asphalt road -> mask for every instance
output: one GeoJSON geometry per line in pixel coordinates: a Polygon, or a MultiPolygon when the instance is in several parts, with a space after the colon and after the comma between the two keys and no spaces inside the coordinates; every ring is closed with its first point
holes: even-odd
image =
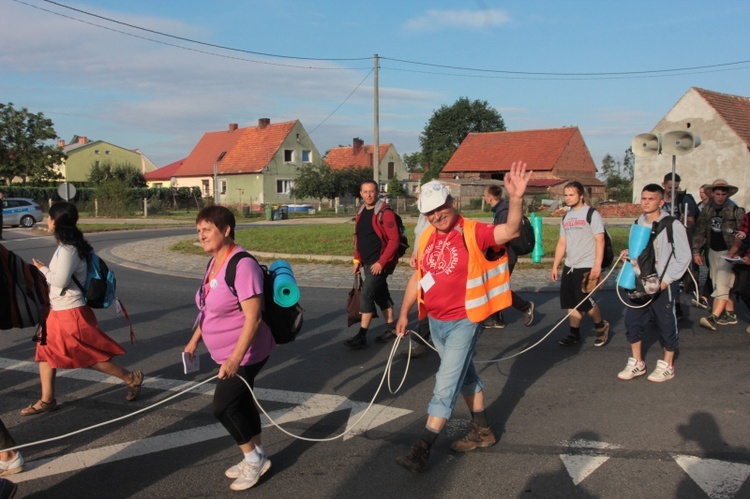
{"type": "MultiPolygon", "coordinates": [[[[585,341],[579,348],[563,349],[556,342],[565,332],[564,325],[533,349],[513,359],[480,365],[492,426],[499,441],[494,447],[463,455],[452,454],[448,445],[467,431],[470,415],[461,401],[433,450],[428,471],[415,476],[395,465],[394,459],[406,452],[423,427],[437,361],[436,354],[412,361],[403,389],[393,396],[384,387],[366,418],[364,432],[343,440],[315,443],[295,439],[270,426],[263,431],[264,445],[274,466],[249,493],[257,497],[680,497],[750,497],[750,385],[750,336],[744,332],[746,322],[710,334],[697,326],[698,310],[685,307],[690,316],[681,322],[681,344],[675,380],[659,384],[640,378],[625,383],[615,377],[630,355],[622,324],[623,309],[613,292],[602,292],[598,297],[614,332],[604,348],[594,348],[590,321],[584,324],[585,341]]],[[[211,382],[150,410],[100,428],[22,450],[28,464],[24,473],[13,476],[19,483],[18,497],[229,497],[232,493],[222,472],[242,457],[211,413],[211,382]]],[[[216,367],[203,351],[201,372],[183,375],[180,356],[195,315],[194,298],[197,280],[143,272],[113,264],[118,280],[118,294],[126,304],[139,340],[136,346],[127,345],[128,330],[112,309],[97,312],[102,328],[129,350],[116,361],[147,374],[141,400],[127,404],[123,385],[86,370],[61,371],[57,383],[60,411],[25,419],[17,411],[38,399],[39,391],[30,330],[0,331],[0,415],[19,444],[52,438],[148,407],[217,374],[216,367]]],[[[366,350],[350,352],[340,343],[356,331],[344,327],[345,290],[304,286],[305,329],[296,342],[278,348],[256,382],[261,404],[290,431],[311,438],[330,438],[342,432],[361,415],[377,389],[391,346],[372,345],[366,350]]],[[[505,358],[538,342],[562,317],[555,293],[542,292],[526,296],[537,302],[537,321],[530,329],[522,326],[516,313],[508,311],[509,328],[486,332],[478,343],[477,361],[505,358]]],[[[53,243],[50,237],[35,238],[32,232],[9,231],[7,247],[27,258],[49,259],[53,243]]],[[[163,234],[159,230],[91,235],[90,239],[98,250],[127,241],[163,234]]],[[[646,361],[653,368],[660,351],[653,335],[647,343],[646,361]]],[[[394,365],[394,389],[405,366],[405,357],[399,354],[394,365]]],[[[383,323],[377,321],[372,335],[379,333],[383,323]]]]}

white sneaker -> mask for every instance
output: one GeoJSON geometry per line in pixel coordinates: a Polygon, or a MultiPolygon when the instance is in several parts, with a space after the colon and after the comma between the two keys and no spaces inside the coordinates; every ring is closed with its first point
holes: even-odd
{"type": "Polygon", "coordinates": [[[622,380],[629,380],[635,377],[640,376],[646,373],[646,365],[644,361],[637,362],[635,358],[630,357],[625,368],[618,374],[618,378],[622,380]]]}
{"type": "Polygon", "coordinates": [[[269,470],[271,466],[270,460],[264,455],[262,459],[259,463],[250,463],[244,460],[238,465],[240,473],[238,477],[230,486],[231,490],[240,491],[245,490],[254,486],[258,482],[259,478],[269,470]]]}
{"type": "Polygon", "coordinates": [[[241,473],[240,469],[241,471],[240,465],[242,464],[242,460],[240,463],[231,467],[225,471],[225,475],[226,477],[231,479],[235,479],[239,477],[241,473]]]}
{"type": "Polygon", "coordinates": [[[0,460],[0,476],[12,475],[18,473],[22,471],[24,462],[23,458],[20,452],[17,452],[15,457],[8,461],[4,461],[0,460]]]}
{"type": "Polygon", "coordinates": [[[647,379],[653,382],[661,382],[666,381],[672,379],[675,375],[673,366],[669,366],[666,362],[662,360],[658,360],[656,368],[652,372],[647,379]]]}

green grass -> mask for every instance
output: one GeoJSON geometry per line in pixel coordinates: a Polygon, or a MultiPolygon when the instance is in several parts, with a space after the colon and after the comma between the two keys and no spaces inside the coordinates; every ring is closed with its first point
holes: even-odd
{"type": "MultiPolygon", "coordinates": [[[[274,227],[253,227],[236,231],[236,242],[250,251],[287,253],[305,255],[353,255],[353,222],[344,224],[282,226],[274,227]]],[[[553,257],[559,234],[559,225],[544,225],[542,241],[545,257],[553,257]]],[[[613,227],[608,230],[612,240],[615,255],[627,247],[629,228],[613,227]]],[[[203,254],[202,248],[193,244],[193,240],[177,243],[172,249],[193,254],[203,254]]],[[[409,243],[413,248],[414,242],[413,225],[406,224],[409,243]]]]}

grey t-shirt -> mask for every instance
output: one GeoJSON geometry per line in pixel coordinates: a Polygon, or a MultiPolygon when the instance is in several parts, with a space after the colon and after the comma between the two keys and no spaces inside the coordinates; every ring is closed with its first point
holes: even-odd
{"type": "Polygon", "coordinates": [[[593,211],[590,226],[587,221],[587,215],[590,207],[585,205],[581,208],[569,211],[563,218],[561,224],[560,235],[566,237],[566,252],[565,265],[570,268],[592,268],[595,262],[596,254],[596,246],[594,236],[604,232],[604,226],[602,218],[598,211],[593,211]]]}

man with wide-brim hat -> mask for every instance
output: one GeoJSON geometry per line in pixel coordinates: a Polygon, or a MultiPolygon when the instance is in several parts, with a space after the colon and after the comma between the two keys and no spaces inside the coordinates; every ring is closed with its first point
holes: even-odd
{"type": "Polygon", "coordinates": [[[727,197],[730,197],[737,193],[739,189],[737,186],[730,185],[726,180],[722,179],[717,179],[705,189],[711,193],[713,193],[713,190],[719,188],[727,191],[727,197]]]}
{"type": "Polygon", "coordinates": [[[699,265],[708,264],[710,276],[713,284],[713,291],[711,295],[714,299],[711,314],[700,319],[700,326],[715,332],[718,326],[738,323],[731,292],[735,277],[731,264],[726,258],[737,237],[741,223],[745,215],[745,210],[728,199],[738,192],[738,187],[729,184],[725,179],[717,179],[705,189],[713,199],[701,213],[696,223],[696,229],[693,241],[693,255],[695,263],[699,265]],[[707,253],[707,262],[703,261],[703,253],[707,253]]]}

